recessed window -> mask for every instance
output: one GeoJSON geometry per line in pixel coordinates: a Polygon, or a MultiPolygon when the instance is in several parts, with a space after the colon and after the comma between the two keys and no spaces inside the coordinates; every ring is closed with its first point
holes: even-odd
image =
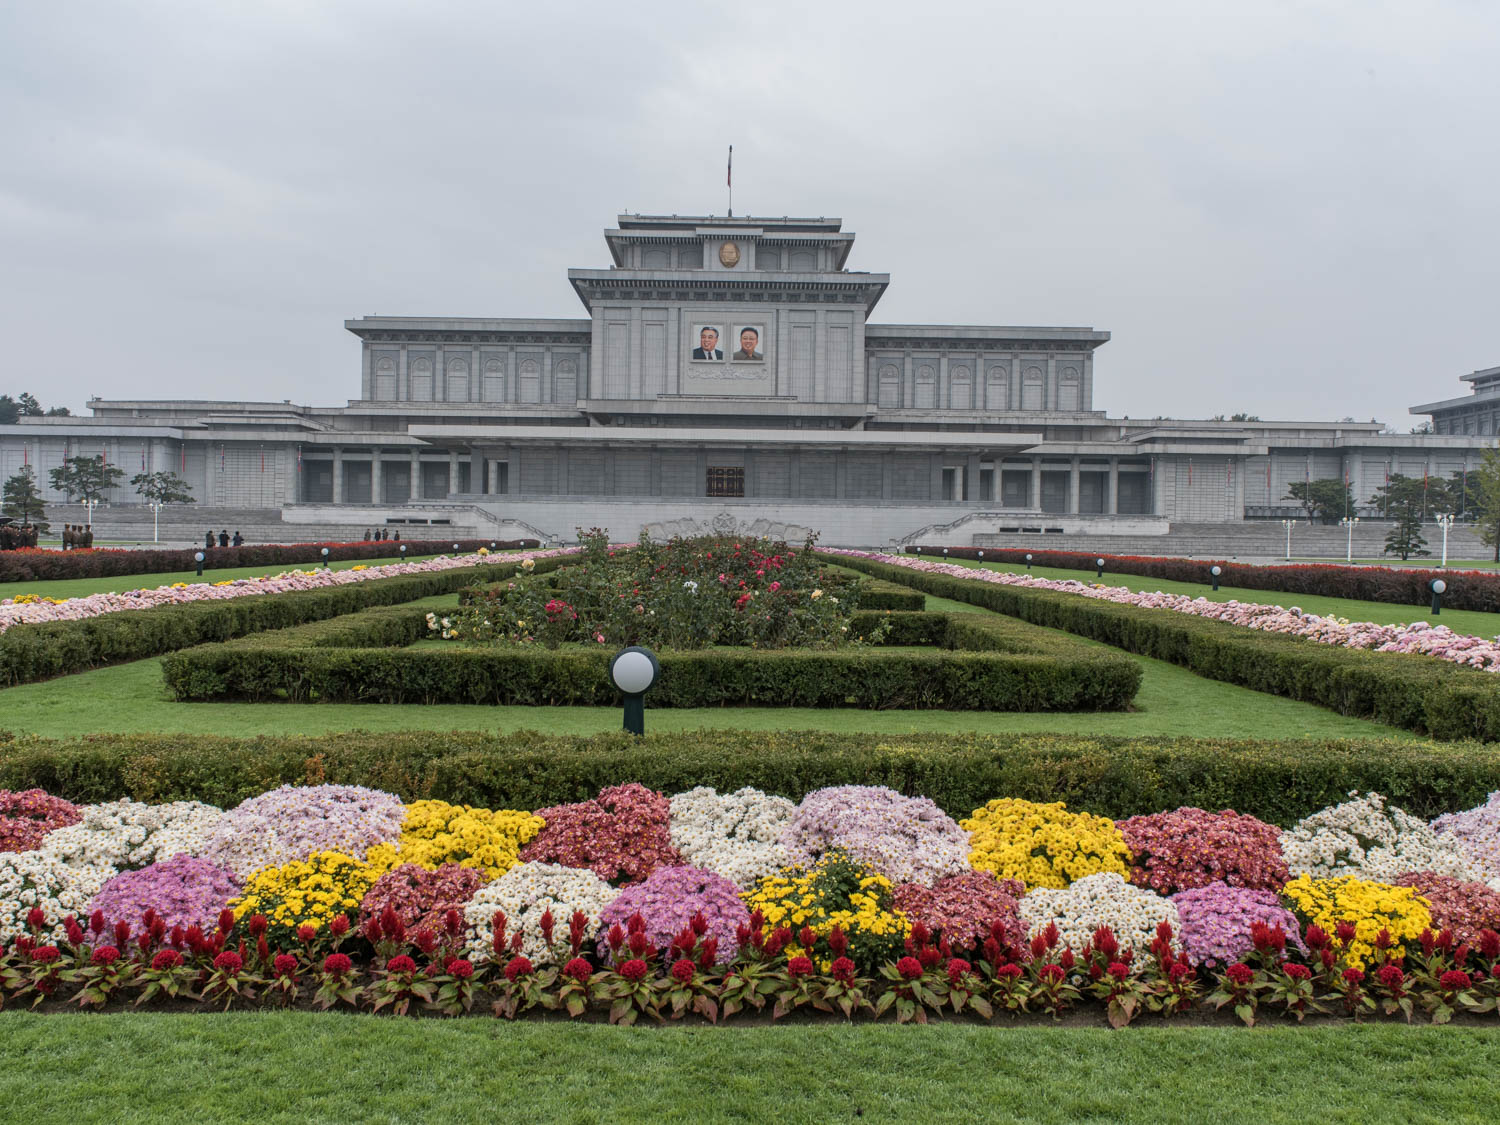
{"type": "Polygon", "coordinates": [[[707,470],[706,493],[707,497],[744,497],[744,467],[731,467],[709,466],[707,470]]]}

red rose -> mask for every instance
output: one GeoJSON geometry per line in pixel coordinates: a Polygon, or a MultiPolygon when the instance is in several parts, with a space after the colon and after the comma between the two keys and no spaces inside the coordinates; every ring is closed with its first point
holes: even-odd
{"type": "Polygon", "coordinates": [[[647,974],[649,970],[646,962],[638,958],[633,958],[624,962],[619,969],[620,975],[632,983],[641,981],[647,974]]]}
{"type": "Polygon", "coordinates": [[[323,964],[323,971],[328,974],[341,975],[349,972],[352,968],[352,961],[346,954],[336,952],[327,956],[323,964]]]}

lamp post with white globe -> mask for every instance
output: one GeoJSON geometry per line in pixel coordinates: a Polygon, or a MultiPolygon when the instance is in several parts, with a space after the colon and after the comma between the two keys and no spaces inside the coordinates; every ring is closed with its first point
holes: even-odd
{"type": "Polygon", "coordinates": [[[610,661],[609,674],[612,682],[624,697],[623,730],[638,735],[644,735],[644,693],[656,684],[660,675],[660,665],[654,653],[642,646],[629,646],[617,653],[610,661]]]}

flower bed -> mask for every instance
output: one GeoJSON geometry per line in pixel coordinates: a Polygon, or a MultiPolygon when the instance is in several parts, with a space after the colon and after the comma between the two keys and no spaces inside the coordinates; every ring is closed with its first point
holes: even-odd
{"type": "MultiPolygon", "coordinates": [[[[918,1020],[943,1011],[989,1019],[996,1011],[1056,1011],[1093,1001],[1118,1025],[1147,1010],[1170,1015],[1207,1002],[1253,1023],[1261,1013],[1425,1014],[1434,1020],[1495,1011],[1500,997],[1500,894],[1484,884],[1402,865],[1430,860],[1440,833],[1374,794],[1319,810],[1281,838],[1295,871],[1318,832],[1336,841],[1326,869],[1389,873],[1391,882],[1352,874],[1277,878],[1265,825],[1190,809],[1113,821],[1000,797],[956,825],[927,801],[871,786],[812,791],[798,803],[751,789],[722,795],[702,786],[670,798],[635,783],[605,789],[592,801],[525,811],[452,806],[348,786],[281,787],[225,813],[198,803],[86,805],[27,850],[0,853],[0,997],[25,1004],[70,999],[88,1008],[172,998],[223,1007],[266,1004],[462,1014],[482,999],[507,1018],[540,1006],[622,1022],[696,1014],[713,1020],[763,1008],[776,1016],[802,1009],[918,1020]],[[1028,856],[1032,886],[995,877],[1007,848],[1028,856]],[[1228,871],[1266,885],[1196,884],[1208,871],[1228,871]],[[1127,881],[1126,871],[1166,886],[1195,883],[1169,898],[1127,881]],[[1242,855],[1211,837],[1234,826],[1254,844],[1242,855]],[[1211,845],[1203,858],[1181,849],[1195,825],[1211,845]],[[681,866],[673,839],[701,866],[681,866]],[[878,867],[916,877],[897,886],[878,867]],[[556,863],[524,858],[533,847],[556,863]],[[426,863],[399,862],[409,848],[426,863]]],[[[29,795],[28,808],[52,807],[46,793],[29,795]]]]}

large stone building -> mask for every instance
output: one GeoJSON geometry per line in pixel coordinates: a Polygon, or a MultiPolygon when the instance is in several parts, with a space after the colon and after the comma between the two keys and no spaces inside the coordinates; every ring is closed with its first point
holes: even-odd
{"type": "MultiPolygon", "coordinates": [[[[364,317],[344,324],[361,342],[358,396],[339,408],[255,402],[90,400],[91,418],[30,418],[0,429],[0,473],[34,464],[42,479],[67,456],[100,454],[128,470],[170,469],[184,476],[201,502],[219,509],[278,510],[283,521],[321,526],[440,523],[504,537],[528,532],[571,539],[574,527],[605,526],[624,536],[647,524],[656,534],[712,527],[781,532],[818,528],[828,543],[882,545],[927,536],[974,543],[1030,533],[1161,534],[1173,523],[1211,524],[1296,514],[1287,486],[1305,479],[1348,477],[1361,503],[1392,473],[1449,475],[1472,467],[1493,438],[1500,368],[1467,376],[1485,402],[1476,426],[1448,421],[1453,402],[1432,404],[1437,435],[1388,435],[1378,423],[1236,422],[1111,418],[1094,408],[1095,354],[1110,334],[1090,328],[883,324],[870,319],[891,278],[845,268],[855,240],[838,219],[625,215],[605,235],[609,264],[567,273],[586,315],[577,319],[364,317]]],[[[139,500],[124,486],[110,500],[123,506],[139,500]]]]}

